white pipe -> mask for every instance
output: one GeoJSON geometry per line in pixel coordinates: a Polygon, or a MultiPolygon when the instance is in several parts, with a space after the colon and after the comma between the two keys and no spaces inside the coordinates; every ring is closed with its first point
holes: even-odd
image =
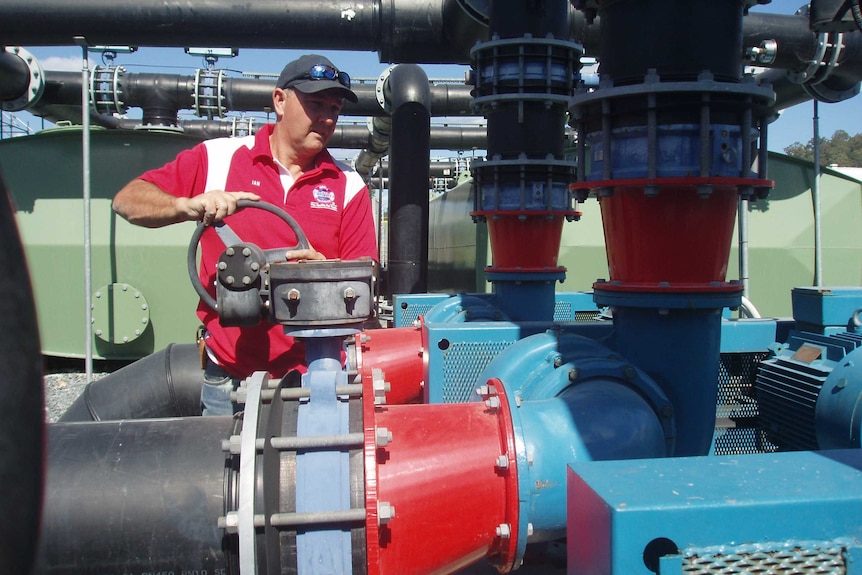
{"type": "Polygon", "coordinates": [[[91,147],[90,134],[88,50],[86,40],[82,37],[76,37],[75,42],[81,46],[83,55],[82,70],[82,157],[83,191],[84,252],[84,303],[85,370],[86,380],[89,384],[92,380],[93,368],[93,349],[91,320],[92,316],[91,275],[92,265],[91,250],[91,217],[90,203],[91,196],[90,151],[91,147]]]}
{"type": "Polygon", "coordinates": [[[815,267],[814,286],[818,287],[822,286],[822,261],[821,220],[820,175],[820,147],[819,124],[819,113],[818,102],[815,98],[813,101],[813,131],[814,147],[812,197],[814,214],[814,261],[815,267]]]}
{"type": "Polygon", "coordinates": [[[749,298],[749,285],[750,281],[749,270],[749,221],[748,214],[750,201],[740,196],[738,203],[738,243],[739,271],[740,280],[743,287],[743,298],[749,298]]]}

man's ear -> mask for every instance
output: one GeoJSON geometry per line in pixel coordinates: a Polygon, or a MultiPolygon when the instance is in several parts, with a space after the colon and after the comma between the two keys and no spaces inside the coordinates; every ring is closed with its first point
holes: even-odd
{"type": "Polygon", "coordinates": [[[278,88],[277,87],[274,91],[272,96],[273,110],[278,116],[283,115],[285,105],[286,101],[289,96],[286,90],[278,88]]]}

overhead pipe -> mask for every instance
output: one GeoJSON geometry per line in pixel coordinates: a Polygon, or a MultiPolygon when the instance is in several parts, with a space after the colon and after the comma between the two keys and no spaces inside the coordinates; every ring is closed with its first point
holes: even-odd
{"type": "MultiPolygon", "coordinates": [[[[808,31],[806,15],[787,16],[752,12],[743,21],[743,45],[750,54],[768,55],[751,62],[759,66],[779,68],[758,76],[775,86],[777,110],[815,98],[827,102],[835,102],[857,95],[862,77],[862,37],[858,34],[844,34],[834,62],[819,51],[823,43],[835,42],[836,35],[819,35],[808,31]]],[[[70,120],[80,124],[79,74],[46,70],[44,83],[31,85],[27,101],[15,103],[51,121],[70,120]],[[47,93],[41,98],[43,88],[47,93]]],[[[148,75],[146,79],[122,72],[120,79],[125,87],[121,96],[125,106],[142,107],[149,98],[146,92],[159,87],[165,96],[173,98],[174,84],[179,92],[175,105],[177,109],[194,109],[195,85],[194,76],[148,75]]],[[[270,104],[272,82],[268,80],[224,77],[226,110],[266,110],[270,104]]],[[[469,87],[450,84],[435,84],[432,88],[432,114],[436,116],[471,115],[469,87]]],[[[22,59],[4,55],[5,64],[0,63],[4,90],[18,93],[29,78],[40,76],[37,62],[19,48],[6,48],[6,52],[21,51],[22,59]]],[[[580,11],[572,10],[568,17],[573,36],[585,43],[585,54],[597,54],[600,18],[589,24],[580,11]]],[[[360,104],[346,103],[345,115],[383,116],[376,95],[376,86],[357,82],[354,89],[360,97],[360,104]]],[[[39,11],[29,6],[25,13],[12,18],[0,18],[0,28],[7,22],[21,23],[22,30],[39,11]]],[[[50,28],[49,20],[31,25],[40,30],[22,39],[27,43],[52,44],[39,35],[50,28]]],[[[97,125],[113,127],[111,116],[93,114],[91,120],[97,125]]],[[[171,111],[160,110],[148,115],[159,122],[166,116],[170,126],[171,111]]],[[[7,9],[17,14],[16,1],[0,5],[0,17],[7,9]]],[[[11,105],[11,94],[4,94],[0,98],[7,110],[11,105]]],[[[4,39],[8,42],[19,33],[16,25],[14,35],[4,31],[4,39]]],[[[52,5],[52,17],[63,10],[61,4],[55,12],[52,5]]],[[[88,6],[75,6],[85,13],[88,6]]],[[[59,44],[71,44],[68,37],[59,44]]],[[[133,15],[140,20],[141,13],[133,15]]],[[[122,9],[114,6],[113,11],[122,9]]]]}
{"type": "MultiPolygon", "coordinates": [[[[100,112],[119,106],[123,112],[135,106],[144,109],[144,117],[163,118],[171,125],[176,125],[176,112],[180,110],[196,110],[195,93],[200,88],[194,75],[156,74],[137,74],[119,73],[115,89],[108,101],[95,104],[100,112]],[[150,104],[157,108],[152,113],[145,110],[150,104]]],[[[31,107],[30,111],[51,121],[68,120],[79,123],[81,118],[80,113],[81,73],[47,70],[45,74],[45,92],[31,107]]],[[[225,111],[267,112],[270,108],[274,80],[224,77],[222,84],[222,93],[218,97],[223,103],[225,111]]],[[[430,107],[432,115],[444,117],[474,116],[470,86],[430,81],[430,107]]],[[[346,116],[382,116],[387,115],[378,103],[376,85],[358,82],[352,88],[359,98],[359,103],[346,102],[342,114],[346,116]]],[[[24,70],[16,68],[16,83],[24,83],[24,70]]],[[[111,127],[115,123],[108,113],[108,120],[101,121],[111,127]]],[[[107,114],[101,112],[100,118],[107,114]]]]}
{"type": "MultiPolygon", "coordinates": [[[[177,122],[177,128],[186,135],[203,139],[243,136],[256,133],[263,123],[252,117],[232,118],[227,120],[181,119],[177,122]]],[[[464,151],[483,149],[486,143],[486,127],[476,125],[432,125],[430,135],[432,149],[439,150],[464,151]]],[[[343,121],[338,124],[330,141],[330,149],[351,149],[362,150],[368,148],[371,143],[371,136],[366,125],[355,124],[343,121]]],[[[131,130],[141,128],[140,119],[127,119],[111,118],[106,127],[131,130]]],[[[441,166],[437,172],[442,172],[447,166],[441,166]]],[[[384,164],[388,166],[388,162],[384,159],[384,164]]]]}
{"type": "MultiPolygon", "coordinates": [[[[453,0],[386,2],[377,0],[343,9],[323,9],[313,0],[292,1],[289,15],[278,5],[256,4],[245,6],[240,19],[232,6],[200,0],[170,5],[154,0],[123,4],[112,3],[108,0],[90,0],[85,3],[69,0],[35,3],[28,0],[6,0],[0,8],[0,35],[8,45],[71,45],[73,34],[82,36],[95,45],[177,46],[177,38],[183,38],[184,45],[199,46],[219,45],[241,48],[378,51],[382,62],[467,64],[470,60],[469,52],[476,40],[486,40],[489,16],[482,3],[453,0]]],[[[807,41],[792,16],[755,13],[745,18],[746,45],[757,46],[763,39],[774,38],[783,44],[777,67],[793,67],[794,49],[803,48],[807,41]]],[[[567,24],[567,36],[583,44],[587,56],[598,53],[600,19],[570,7],[563,19],[567,24]]]]}
{"type": "Polygon", "coordinates": [[[144,0],[132,3],[118,3],[107,0],[34,2],[27,0],[9,0],[0,7],[0,36],[7,44],[66,45],[72,43],[72,34],[83,37],[93,45],[176,46],[179,38],[187,46],[209,46],[214,44],[239,48],[378,51],[383,62],[468,63],[470,44],[484,33],[483,26],[470,7],[456,0],[431,1],[407,0],[396,3],[373,0],[364,4],[352,3],[344,6],[324,5],[315,0],[296,0],[291,2],[289,11],[280,3],[248,3],[239,11],[230,3],[200,1],[164,3],[158,0],[144,0]]]}
{"type": "MultiPolygon", "coordinates": [[[[176,37],[182,37],[186,45],[225,45],[254,48],[333,49],[381,52],[381,61],[469,64],[469,52],[476,40],[486,39],[488,17],[475,2],[469,4],[470,14],[465,14],[467,4],[453,0],[440,0],[436,3],[409,1],[385,5],[378,0],[360,8],[326,11],[310,0],[292,4],[290,18],[285,18],[278,8],[259,4],[248,6],[239,20],[229,6],[200,1],[171,6],[152,0],[127,6],[100,0],[83,3],[67,0],[35,5],[27,0],[9,0],[0,5],[0,35],[8,45],[71,45],[73,34],[82,36],[92,43],[101,45],[176,46],[176,37]],[[116,25],[118,19],[125,23],[121,30],[116,25]],[[375,21],[373,14],[379,14],[380,21],[375,21]]],[[[803,13],[795,15],[768,14],[754,11],[744,16],[743,39],[747,50],[761,50],[766,42],[774,41],[775,52],[771,60],[757,65],[797,71],[810,63],[818,48],[818,35],[808,30],[808,17],[803,13]]],[[[586,55],[595,56],[599,52],[601,19],[570,7],[567,17],[569,36],[582,43],[586,55]]],[[[859,34],[844,34],[845,47],[836,64],[846,78],[862,79],[862,39],[859,34]]]]}

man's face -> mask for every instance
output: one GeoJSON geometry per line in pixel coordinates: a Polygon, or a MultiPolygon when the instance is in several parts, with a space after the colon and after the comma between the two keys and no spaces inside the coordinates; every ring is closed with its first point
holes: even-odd
{"type": "Polygon", "coordinates": [[[326,90],[311,94],[306,94],[296,90],[286,90],[285,94],[283,122],[290,140],[296,149],[317,153],[326,147],[334,132],[339,114],[342,108],[342,94],[337,90],[326,90]]]}

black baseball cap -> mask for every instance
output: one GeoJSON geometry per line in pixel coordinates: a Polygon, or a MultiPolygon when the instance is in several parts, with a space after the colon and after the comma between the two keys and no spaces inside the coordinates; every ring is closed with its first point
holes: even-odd
{"type": "Polygon", "coordinates": [[[342,92],[344,97],[354,103],[358,103],[358,97],[350,88],[350,78],[348,74],[337,69],[330,60],[322,56],[314,54],[306,54],[287,64],[282,71],[275,86],[282,89],[291,88],[309,94],[331,89],[336,89],[342,92]]]}

